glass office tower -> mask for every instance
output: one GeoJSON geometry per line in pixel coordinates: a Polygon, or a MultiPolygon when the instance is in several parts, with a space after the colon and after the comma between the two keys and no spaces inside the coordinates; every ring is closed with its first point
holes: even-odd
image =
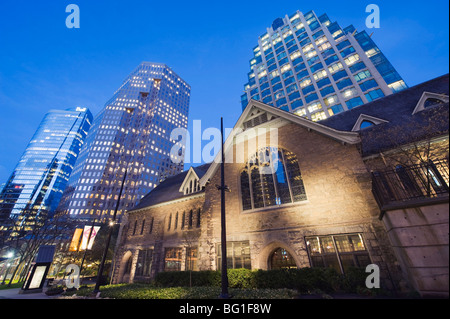
{"type": "Polygon", "coordinates": [[[119,223],[124,212],[132,207],[145,195],[158,185],[161,180],[181,172],[184,167],[183,158],[178,165],[172,161],[170,150],[177,143],[169,138],[174,128],[187,128],[190,97],[190,86],[165,64],[145,62],[137,67],[125,80],[97,116],[80,155],[59,209],[73,218],[84,220],[93,219],[104,222],[113,217],[122,184],[124,185],[117,216],[119,223]]]}
{"type": "Polygon", "coordinates": [[[250,61],[251,70],[248,74],[248,82],[245,86],[245,93],[241,97],[242,108],[245,109],[249,100],[253,99],[316,121],[322,120],[336,114],[402,90],[408,87],[365,30],[359,32],[351,25],[342,29],[337,22],[331,22],[326,14],[318,16],[312,11],[305,14],[298,11],[292,15],[276,19],[270,28],[258,40],[258,44],[253,50],[254,56],[250,61]]]}
{"type": "Polygon", "coordinates": [[[90,128],[93,118],[91,112],[85,108],[75,108],[66,110],[52,110],[46,114],[28,145],[20,160],[0,194],[0,219],[14,218],[22,226],[33,224],[38,216],[46,216],[54,214],[75,164],[78,155],[90,128]]]}

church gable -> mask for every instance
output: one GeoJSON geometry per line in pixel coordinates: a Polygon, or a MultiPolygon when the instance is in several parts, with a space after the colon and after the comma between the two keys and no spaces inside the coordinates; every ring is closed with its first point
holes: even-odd
{"type": "MultiPolygon", "coordinates": [[[[251,130],[267,129],[267,132],[272,129],[281,127],[291,123],[303,127],[309,131],[313,131],[327,137],[338,141],[344,144],[356,144],[360,142],[359,135],[357,132],[349,132],[339,131],[321,124],[288,112],[281,110],[260,102],[252,100],[241,115],[225,142],[224,148],[226,153],[240,140],[236,137],[248,136],[251,130]]],[[[219,152],[206,173],[200,180],[200,185],[204,186],[213,175],[218,168],[221,160],[221,155],[219,152]]],[[[255,135],[259,135],[261,131],[255,132],[255,135]]]]}
{"type": "Polygon", "coordinates": [[[179,192],[183,193],[185,195],[195,193],[201,190],[199,182],[199,178],[197,174],[193,168],[191,167],[188,172],[183,182],[180,187],[179,192]]]}

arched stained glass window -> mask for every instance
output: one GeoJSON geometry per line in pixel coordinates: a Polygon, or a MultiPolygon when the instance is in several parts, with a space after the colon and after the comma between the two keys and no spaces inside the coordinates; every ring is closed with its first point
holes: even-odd
{"type": "Polygon", "coordinates": [[[285,150],[272,147],[261,148],[251,159],[244,170],[240,173],[240,179],[243,210],[249,210],[302,201],[307,199],[297,158],[294,153],[285,150]]]}
{"type": "Polygon", "coordinates": [[[275,269],[293,269],[298,268],[293,257],[286,250],[282,248],[278,248],[278,249],[274,251],[270,257],[270,269],[274,270],[275,269]]]}

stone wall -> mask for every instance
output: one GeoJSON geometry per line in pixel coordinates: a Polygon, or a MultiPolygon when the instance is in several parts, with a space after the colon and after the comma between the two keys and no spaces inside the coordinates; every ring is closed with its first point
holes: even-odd
{"type": "MultiPolygon", "coordinates": [[[[307,197],[307,201],[251,211],[242,211],[239,178],[245,163],[225,164],[225,173],[226,185],[231,189],[231,193],[226,193],[227,231],[227,241],[235,241],[250,240],[251,249],[252,269],[268,269],[268,260],[271,253],[278,247],[286,249],[294,258],[298,267],[309,267],[310,263],[306,249],[305,236],[362,233],[372,261],[380,266],[385,283],[392,289],[400,280],[398,266],[382,224],[378,219],[380,211],[371,191],[371,177],[363,162],[356,146],[344,144],[294,124],[289,124],[280,128],[278,132],[278,146],[295,153],[299,162],[307,197]]],[[[208,232],[209,247],[204,246],[204,251],[214,252],[216,244],[220,242],[220,193],[213,187],[207,187],[205,195],[208,202],[208,232]]],[[[210,185],[220,184],[220,167],[211,180],[210,185]]],[[[215,269],[215,264],[210,259],[210,269],[215,269]]]]}
{"type": "Polygon", "coordinates": [[[444,296],[448,297],[449,289],[449,204],[443,204],[412,208],[395,210],[386,212],[383,219],[386,230],[399,261],[400,261],[404,275],[423,296],[444,296]]]}
{"type": "MultiPolygon", "coordinates": [[[[311,236],[361,233],[372,262],[380,266],[384,288],[396,289],[400,280],[398,264],[391,248],[382,223],[378,219],[379,209],[371,191],[371,179],[356,145],[345,145],[335,140],[294,124],[288,124],[278,129],[278,146],[295,153],[298,159],[307,196],[306,201],[250,211],[243,211],[240,192],[240,173],[246,163],[226,163],[225,168],[226,185],[232,190],[226,193],[227,241],[249,241],[251,253],[251,269],[269,269],[269,256],[278,248],[283,248],[291,254],[298,267],[311,267],[306,245],[305,236],[311,236]]],[[[215,185],[220,185],[220,165],[203,191],[205,196],[129,213],[127,226],[123,226],[123,238],[116,256],[116,270],[114,274],[114,283],[125,280],[134,281],[132,272],[128,278],[119,272],[131,255],[135,256],[138,249],[150,248],[154,249],[153,274],[164,269],[164,247],[185,247],[182,229],[167,231],[168,214],[201,207],[201,228],[197,231],[198,239],[198,270],[216,270],[217,246],[220,242],[221,234],[220,214],[221,210],[220,194],[215,185]],[[141,219],[149,220],[154,217],[154,234],[132,235],[135,220],[138,219],[138,230],[141,219]]],[[[236,157],[236,145],[232,151],[236,157]]],[[[136,262],[133,258],[132,270],[136,262]]]]}

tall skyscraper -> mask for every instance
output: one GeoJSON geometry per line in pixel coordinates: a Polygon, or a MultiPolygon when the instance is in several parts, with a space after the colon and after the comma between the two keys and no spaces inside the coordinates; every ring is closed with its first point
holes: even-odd
{"type": "Polygon", "coordinates": [[[59,209],[75,219],[94,219],[98,221],[107,221],[113,217],[122,184],[124,185],[117,216],[119,222],[124,211],[131,208],[145,195],[158,185],[160,180],[181,172],[184,166],[183,159],[176,165],[169,152],[176,142],[169,137],[174,128],[187,128],[190,97],[190,86],[165,64],[145,62],[137,67],[125,80],[95,119],[70,180],[59,209]]]}
{"type": "Polygon", "coordinates": [[[242,109],[246,107],[250,99],[258,100],[270,105],[316,121],[322,120],[336,114],[402,90],[408,87],[365,30],[359,32],[351,25],[342,29],[337,22],[331,22],[326,14],[317,17],[313,10],[305,14],[298,11],[293,15],[276,19],[266,33],[259,37],[258,44],[253,50],[254,56],[250,61],[251,70],[248,74],[248,82],[245,86],[245,94],[241,95],[242,109]]]}
{"type": "Polygon", "coordinates": [[[54,214],[70,176],[81,148],[93,121],[92,113],[87,108],[75,108],[66,110],[52,110],[46,114],[28,145],[20,160],[0,194],[0,221],[12,216],[22,225],[34,223],[36,218],[54,214]]]}

